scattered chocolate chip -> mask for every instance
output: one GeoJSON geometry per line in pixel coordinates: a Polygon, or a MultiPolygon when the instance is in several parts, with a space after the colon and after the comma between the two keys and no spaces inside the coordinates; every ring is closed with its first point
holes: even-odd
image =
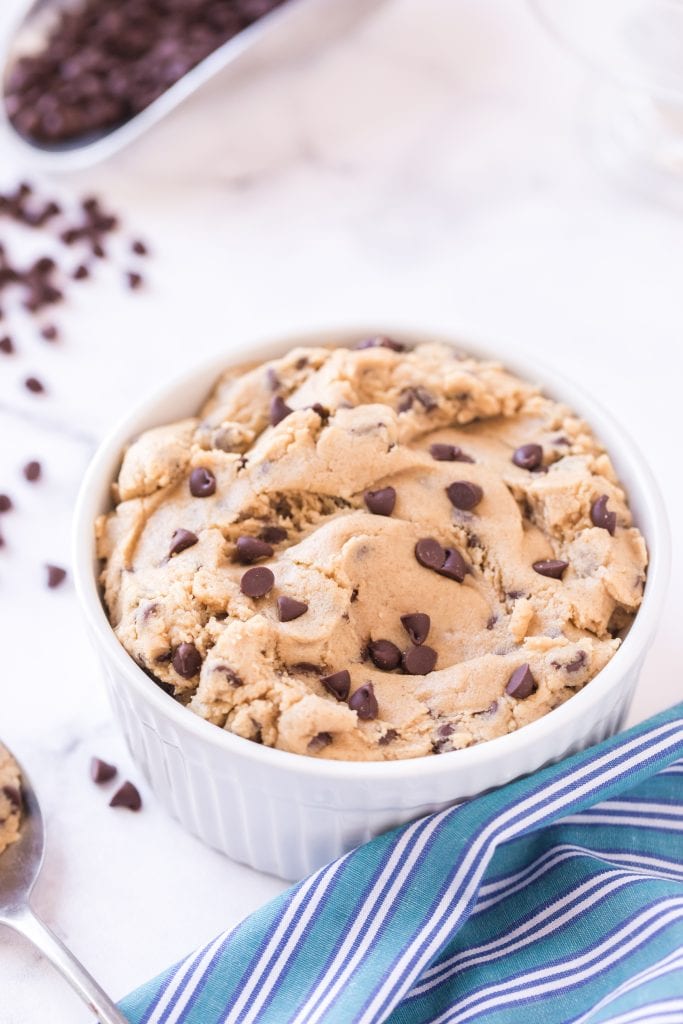
{"type": "Polygon", "coordinates": [[[109,803],[109,807],[122,807],[130,810],[136,812],[140,810],[142,806],[142,801],[138,790],[132,783],[127,781],[114,793],[109,803]]]}
{"type": "Polygon", "coordinates": [[[380,347],[389,349],[396,352],[401,352],[405,351],[405,345],[385,336],[377,336],[365,339],[357,343],[354,347],[357,350],[380,347]]]}
{"type": "Polygon", "coordinates": [[[496,615],[491,615],[488,619],[486,625],[486,629],[489,631],[493,630],[498,620],[496,615]]]}
{"type": "Polygon", "coordinates": [[[57,328],[54,324],[48,324],[41,329],[41,336],[46,340],[51,342],[57,340],[59,336],[59,332],[57,328]]]}
{"type": "Polygon", "coordinates": [[[41,477],[42,471],[41,463],[35,460],[34,460],[27,463],[23,468],[23,474],[26,480],[30,482],[36,482],[41,477]]]}
{"type": "Polygon", "coordinates": [[[456,581],[462,583],[469,571],[469,567],[460,553],[455,549],[446,549],[445,553],[446,557],[441,567],[436,570],[439,574],[456,581]]]}
{"type": "Polygon", "coordinates": [[[243,564],[250,564],[264,558],[270,558],[273,554],[273,549],[271,545],[265,541],[251,536],[239,536],[236,541],[235,550],[236,559],[243,564]]]}
{"type": "Polygon", "coordinates": [[[286,596],[280,596],[277,600],[278,615],[280,622],[288,622],[297,619],[308,611],[308,604],[286,596]]]}
{"type": "Polygon", "coordinates": [[[117,773],[117,767],[96,757],[92,757],[90,764],[90,774],[92,781],[97,784],[101,784],[109,781],[115,777],[117,773]]]}
{"type": "Polygon", "coordinates": [[[9,511],[13,508],[13,504],[12,500],[9,495],[2,493],[4,494],[0,494],[0,513],[3,513],[9,511]]]}
{"type": "Polygon", "coordinates": [[[476,507],[481,501],[483,497],[483,490],[478,484],[468,481],[455,481],[446,488],[446,492],[451,503],[457,509],[465,511],[469,511],[476,507]]]}
{"type": "Polygon", "coordinates": [[[430,616],[425,613],[412,613],[401,616],[401,622],[408,634],[413,644],[418,646],[424,643],[429,633],[431,621],[430,616]]]}
{"type": "Polygon", "coordinates": [[[277,395],[271,401],[269,411],[269,418],[271,426],[276,426],[294,411],[284,400],[281,396],[277,395]]]}
{"type": "Polygon", "coordinates": [[[245,596],[255,599],[261,598],[267,595],[275,584],[274,575],[271,570],[263,566],[257,566],[246,571],[241,578],[240,583],[240,589],[245,596]]]}
{"type": "Polygon", "coordinates": [[[6,542],[4,537],[0,532],[0,548],[4,548],[6,546],[6,542]]]}
{"type": "Polygon", "coordinates": [[[445,443],[432,443],[429,450],[433,459],[440,461],[474,463],[474,459],[464,453],[459,446],[445,443]]]}
{"type": "Polygon", "coordinates": [[[370,658],[376,667],[384,671],[390,671],[398,667],[401,661],[401,651],[395,644],[387,640],[381,639],[369,642],[367,650],[370,658]]]}
{"type": "Polygon", "coordinates": [[[7,355],[12,355],[15,351],[15,347],[11,337],[7,335],[0,338],[0,351],[7,355]]]}
{"type": "Polygon", "coordinates": [[[197,535],[190,531],[183,528],[179,528],[175,530],[171,539],[171,545],[169,551],[169,557],[180,553],[198,543],[198,539],[197,535]]]}
{"type": "Polygon", "coordinates": [[[84,280],[90,276],[90,272],[88,267],[84,264],[79,264],[75,269],[72,274],[73,279],[78,280],[84,280]]]}
{"type": "Polygon", "coordinates": [[[202,663],[202,659],[200,654],[196,647],[191,642],[184,642],[179,644],[172,656],[172,666],[177,673],[184,678],[189,679],[193,678],[200,670],[202,663]]]}
{"type": "Polygon", "coordinates": [[[455,730],[454,726],[450,723],[444,723],[436,729],[432,746],[433,753],[439,754],[447,750],[452,749],[450,738],[455,730]]]}
{"type": "Polygon", "coordinates": [[[35,394],[40,394],[45,392],[45,387],[41,381],[38,378],[30,376],[24,380],[24,384],[27,390],[35,394]]]}
{"type": "Polygon", "coordinates": [[[287,539],[288,534],[286,529],[278,526],[266,526],[259,532],[259,539],[269,544],[276,544],[287,539]]]}
{"type": "Polygon", "coordinates": [[[369,682],[364,684],[351,695],[348,700],[349,707],[357,713],[359,719],[364,720],[373,720],[377,718],[378,712],[378,706],[372,683],[369,682]]]}
{"type": "Polygon", "coordinates": [[[505,688],[505,691],[508,695],[517,699],[526,699],[537,690],[537,685],[528,663],[525,663],[517,668],[510,676],[505,688]]]}
{"type": "Polygon", "coordinates": [[[212,471],[205,467],[196,467],[191,472],[189,480],[189,485],[191,494],[196,497],[207,497],[213,495],[216,490],[216,480],[212,471]]]}
{"type": "Polygon", "coordinates": [[[590,518],[594,526],[605,529],[613,536],[616,528],[616,512],[607,510],[608,496],[603,494],[592,503],[590,511],[590,518]]]}
{"type": "Polygon", "coordinates": [[[543,456],[543,450],[541,446],[537,444],[527,444],[517,448],[513,454],[512,459],[513,463],[519,467],[528,470],[533,470],[537,468],[542,464],[543,456]]]}
{"type": "Polygon", "coordinates": [[[53,589],[59,586],[65,579],[67,574],[65,570],[58,566],[48,564],[46,565],[47,575],[47,584],[48,588],[53,589]]]}
{"type": "Polygon", "coordinates": [[[542,560],[534,562],[532,566],[535,572],[542,576],[559,580],[562,579],[563,575],[569,564],[568,562],[551,558],[550,560],[542,560]]]}
{"type": "Polygon", "coordinates": [[[375,515],[390,516],[394,510],[396,499],[396,490],[392,487],[388,487],[373,491],[368,490],[364,494],[364,501],[369,511],[375,515]]]}
{"type": "Polygon", "coordinates": [[[230,666],[223,664],[213,665],[213,671],[218,672],[225,676],[233,688],[239,688],[244,685],[244,681],[230,666]]]}
{"type": "Polygon", "coordinates": [[[579,650],[573,660],[564,665],[565,669],[568,673],[574,673],[580,670],[587,662],[587,655],[585,651],[579,650]]]}
{"type": "Polygon", "coordinates": [[[435,570],[439,570],[442,566],[446,558],[446,553],[438,541],[432,538],[424,538],[417,541],[415,548],[415,554],[417,561],[423,566],[435,570]]]}
{"type": "Polygon", "coordinates": [[[311,753],[318,753],[333,742],[333,736],[328,732],[320,732],[310,740],[307,746],[307,750],[311,753]]]}
{"type": "Polygon", "coordinates": [[[137,255],[143,256],[148,255],[148,248],[142,240],[136,239],[131,244],[131,251],[137,255]]]}
{"type": "Polygon", "coordinates": [[[320,682],[328,692],[340,701],[346,700],[349,694],[351,681],[349,670],[341,670],[334,673],[321,677],[320,682]]]}
{"type": "Polygon", "coordinates": [[[405,672],[411,675],[427,675],[434,669],[437,659],[437,652],[430,647],[424,645],[409,647],[402,655],[402,665],[405,672]]]}
{"type": "MultiPolygon", "coordinates": [[[[126,271],[126,282],[130,290],[137,290],[143,285],[143,278],[140,273],[133,271],[126,271]]],[[[97,252],[96,255],[100,255],[97,252]]]]}
{"type": "Polygon", "coordinates": [[[389,744],[393,742],[397,739],[399,735],[396,729],[390,728],[379,738],[378,743],[379,745],[384,746],[389,744]]]}
{"type": "Polygon", "coordinates": [[[320,403],[315,403],[309,408],[317,414],[324,423],[329,419],[330,415],[330,411],[320,403]]]}

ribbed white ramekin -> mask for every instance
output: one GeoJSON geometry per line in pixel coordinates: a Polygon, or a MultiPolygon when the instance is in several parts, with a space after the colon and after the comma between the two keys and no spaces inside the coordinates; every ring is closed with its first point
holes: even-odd
{"type": "Polygon", "coordinates": [[[299,344],[344,344],[372,334],[387,333],[407,342],[435,338],[418,331],[343,330],[291,336],[274,343],[246,343],[235,358],[215,360],[165,387],[124,419],[101,444],[84,479],[74,518],[74,576],[89,632],[100,655],[112,703],[133,756],[160,800],[189,830],[235,859],[287,879],[299,878],[347,850],[390,827],[500,785],[597,742],[618,730],[628,709],[647,648],[654,637],[666,588],[670,558],[667,522],[660,493],[643,458],[611,417],[578,389],[532,362],[498,355],[495,350],[438,337],[479,357],[502,358],[508,367],[527,379],[539,381],[547,394],[565,402],[589,422],[608,449],[628,493],[635,520],[647,540],[650,562],[643,604],[624,643],[605,668],[579,693],[543,718],[509,735],[460,751],[418,759],[384,763],[350,763],[305,757],[259,745],[220,729],[195,716],[156,687],[119,643],[107,620],[98,587],[93,525],[96,516],[111,507],[110,486],[116,475],[125,443],[147,428],[194,414],[226,365],[276,356],[299,344]]]}

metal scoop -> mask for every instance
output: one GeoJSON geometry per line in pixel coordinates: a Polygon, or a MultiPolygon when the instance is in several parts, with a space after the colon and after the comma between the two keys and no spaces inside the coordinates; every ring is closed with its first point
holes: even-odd
{"type": "Polygon", "coordinates": [[[19,765],[22,779],[22,821],[19,839],[10,845],[0,856],[0,923],[25,936],[59,971],[98,1018],[101,1024],[128,1024],[127,1020],[96,982],[74,956],[30,908],[30,897],[43,863],[45,844],[43,820],[37,798],[28,777],[19,765]]]}
{"type": "Polygon", "coordinates": [[[5,41],[5,53],[0,52],[0,77],[2,81],[2,95],[0,99],[0,123],[4,122],[5,134],[33,165],[50,170],[76,170],[92,165],[114,154],[166,117],[178,106],[220,72],[230,67],[245,69],[283,57],[289,58],[309,52],[340,36],[357,22],[382,4],[385,0],[289,0],[232,37],[179,79],[160,96],[133,118],[94,137],[77,138],[57,147],[44,147],[19,134],[8,117],[4,101],[8,75],[18,57],[39,48],[60,10],[79,5],[73,0],[30,0],[5,41]]]}

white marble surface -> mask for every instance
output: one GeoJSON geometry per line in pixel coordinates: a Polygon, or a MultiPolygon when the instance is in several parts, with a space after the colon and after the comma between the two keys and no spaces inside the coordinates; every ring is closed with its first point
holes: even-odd
{"type": "MultiPolygon", "coordinates": [[[[536,24],[524,3],[505,0],[390,0],[347,38],[317,54],[230,81],[217,81],[146,139],[103,167],[44,184],[67,195],[88,189],[103,193],[155,250],[145,294],[130,296],[107,267],[58,314],[65,340],[51,348],[26,324],[17,337],[22,353],[0,360],[0,489],[14,496],[17,510],[1,519],[7,545],[0,553],[0,733],[30,768],[46,810],[50,841],[45,870],[34,905],[117,998],[279,891],[282,883],[229,862],[186,834],[159,809],[143,785],[144,813],[113,812],[87,775],[92,752],[112,760],[139,783],[110,715],[71,586],[47,592],[41,579],[44,560],[69,564],[69,520],[77,486],[96,440],[134,398],[206,354],[233,351],[243,335],[353,322],[426,324],[495,340],[511,352],[521,346],[582,382],[604,401],[638,439],[659,479],[671,514],[675,543],[671,596],[631,714],[634,721],[681,698],[679,624],[683,579],[678,517],[683,501],[677,425],[683,364],[683,229],[678,216],[602,176],[581,141],[586,101],[584,71],[561,53],[536,24]],[[46,379],[50,394],[39,398],[23,393],[17,381],[33,370],[46,379]],[[21,479],[19,468],[31,456],[43,460],[46,478],[32,487],[21,479]]],[[[0,1017],[4,1024],[76,1023],[89,1017],[51,969],[11,933],[0,933],[0,1017]]],[[[0,167],[6,181],[30,175],[2,141],[0,167]]]]}

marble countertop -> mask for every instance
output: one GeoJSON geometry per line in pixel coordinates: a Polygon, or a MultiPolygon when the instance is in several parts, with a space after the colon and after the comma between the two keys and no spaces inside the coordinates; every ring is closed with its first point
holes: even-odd
{"type": "MultiPolygon", "coordinates": [[[[203,356],[238,349],[242,337],[324,325],[412,323],[496,341],[503,353],[523,349],[576,379],[604,402],[638,440],[659,480],[676,533],[670,598],[630,716],[636,721],[681,697],[679,609],[683,600],[683,566],[677,515],[683,497],[674,414],[683,377],[682,230],[676,214],[608,178],[594,162],[582,131],[590,103],[584,72],[546,36],[525,4],[494,0],[391,0],[332,46],[212,85],[131,149],[91,171],[41,182],[61,195],[100,192],[152,248],[145,290],[133,295],[120,286],[120,272],[108,264],[57,313],[64,339],[48,346],[27,321],[15,334],[20,351],[0,365],[0,490],[12,493],[17,509],[1,519],[6,545],[0,552],[1,679],[0,734],[28,765],[46,810],[49,844],[45,870],[35,894],[35,907],[116,998],[280,891],[283,883],[234,864],[189,836],[156,805],[129,759],[111,716],[70,582],[51,592],[43,583],[43,562],[68,565],[70,516],[79,482],[98,438],[132,401],[203,356]],[[146,806],[140,815],[112,810],[87,775],[92,753],[113,761],[141,787],[146,806]],[[32,397],[18,383],[32,371],[46,380],[48,394],[32,397]],[[45,478],[32,486],[19,470],[32,457],[42,460],[45,478]]],[[[76,1024],[90,1018],[64,984],[23,942],[4,930],[0,935],[0,1001],[3,1024],[37,1023],[76,1024]]],[[[35,177],[0,138],[2,184],[35,177]]]]}

